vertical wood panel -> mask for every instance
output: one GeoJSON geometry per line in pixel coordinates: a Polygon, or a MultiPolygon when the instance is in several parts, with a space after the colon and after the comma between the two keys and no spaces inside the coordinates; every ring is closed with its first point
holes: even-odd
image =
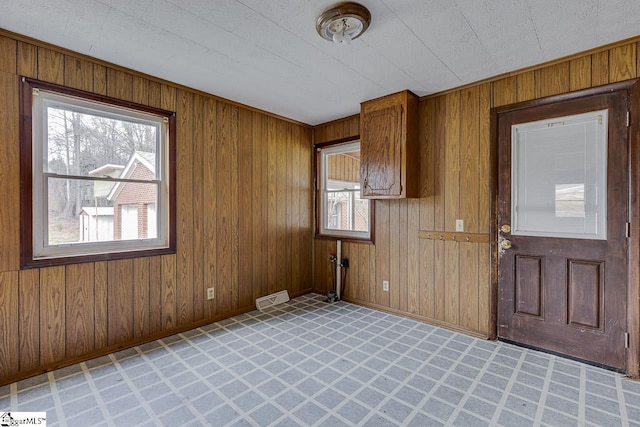
{"type": "Polygon", "coordinates": [[[2,209],[0,209],[0,227],[2,234],[0,241],[0,271],[18,270],[20,262],[19,256],[20,240],[20,198],[18,126],[18,95],[17,91],[18,83],[15,77],[6,73],[0,73],[0,90],[2,94],[0,98],[0,128],[2,132],[0,136],[0,183],[0,200],[2,200],[2,209]]]}
{"type": "Polygon", "coordinates": [[[44,48],[38,46],[38,58],[37,63],[38,79],[57,84],[64,84],[64,55],[59,52],[44,48]]]}
{"type": "Polygon", "coordinates": [[[149,81],[145,78],[138,76],[133,76],[132,87],[132,101],[139,104],[145,105],[149,105],[149,81]]]}
{"type": "MultiPolygon", "coordinates": [[[[389,200],[375,200],[376,217],[375,226],[376,250],[376,259],[375,266],[377,283],[373,284],[375,298],[374,302],[379,305],[390,306],[390,292],[383,291],[383,281],[386,280],[390,281],[390,226],[391,212],[389,200]]],[[[389,283],[390,287],[397,287],[398,283],[389,283]]]]}
{"type": "Polygon", "coordinates": [[[286,122],[278,121],[276,129],[275,180],[275,192],[276,200],[275,223],[275,244],[278,249],[279,255],[276,264],[276,281],[274,291],[280,291],[286,287],[286,268],[289,263],[281,262],[280,257],[284,257],[285,260],[290,260],[289,249],[287,242],[285,233],[287,220],[286,191],[287,144],[286,143],[286,122]]]}
{"type": "Polygon", "coordinates": [[[18,328],[20,341],[19,348],[20,370],[27,370],[37,367],[40,363],[40,303],[39,280],[40,273],[38,269],[33,269],[29,270],[24,270],[19,272],[19,288],[18,292],[19,306],[19,324],[18,328]]]}
{"type": "Polygon", "coordinates": [[[106,262],[96,262],[94,265],[95,295],[94,311],[95,325],[95,344],[96,348],[101,348],[107,346],[108,340],[108,298],[107,294],[108,284],[108,271],[106,262]]]}
{"type": "Polygon", "coordinates": [[[295,261],[298,255],[293,252],[293,241],[295,228],[293,225],[293,207],[295,199],[295,192],[291,191],[294,185],[293,180],[293,157],[294,153],[293,144],[293,125],[290,123],[286,123],[286,134],[282,136],[285,141],[286,162],[284,178],[285,176],[285,195],[286,199],[285,206],[285,229],[284,237],[287,259],[292,260],[285,267],[286,280],[285,283],[286,289],[290,289],[293,291],[298,291],[298,285],[293,283],[293,273],[298,263],[295,261]]]}
{"type": "Polygon", "coordinates": [[[313,174],[312,160],[314,155],[311,142],[312,138],[310,130],[305,129],[301,129],[300,155],[299,159],[300,175],[300,183],[302,192],[302,196],[300,200],[300,233],[302,237],[300,252],[302,253],[301,262],[301,279],[304,283],[304,288],[310,288],[313,286],[311,274],[312,270],[311,258],[313,247],[313,242],[312,238],[314,213],[313,198],[314,194],[312,174],[313,174]]]}
{"type": "Polygon", "coordinates": [[[254,246],[252,228],[252,215],[259,209],[259,205],[252,205],[252,199],[254,191],[252,175],[253,155],[252,146],[253,128],[253,113],[242,108],[239,112],[238,125],[239,132],[238,139],[238,185],[239,190],[238,195],[238,247],[238,307],[247,307],[252,305],[254,299],[252,286],[253,278],[253,263],[247,261],[252,259],[254,246]]]}
{"type": "Polygon", "coordinates": [[[56,361],[61,360],[65,357],[66,342],[65,341],[65,330],[66,326],[65,319],[65,266],[42,268],[40,271],[40,335],[41,340],[40,347],[40,362],[43,364],[52,363],[56,361]]]}
{"type": "Polygon", "coordinates": [[[218,312],[230,311],[232,307],[232,251],[231,208],[230,204],[231,192],[231,147],[232,142],[231,137],[231,105],[220,101],[218,105],[217,150],[217,208],[217,218],[218,222],[217,235],[217,293],[216,298],[218,312]]]}
{"type": "Polygon", "coordinates": [[[400,227],[399,234],[399,249],[398,253],[399,259],[399,274],[398,278],[399,296],[399,305],[398,307],[401,311],[408,312],[408,304],[409,282],[408,277],[409,273],[408,269],[409,247],[409,234],[414,237],[417,235],[417,228],[412,230],[409,226],[409,204],[410,200],[400,200],[399,218],[400,227]]]}
{"type": "Polygon", "coordinates": [[[480,86],[479,95],[479,149],[478,170],[479,192],[478,196],[479,202],[478,213],[479,211],[478,228],[479,233],[490,233],[490,188],[491,183],[490,166],[490,107],[491,103],[490,94],[490,84],[485,84],[480,86]]]}
{"type": "Polygon", "coordinates": [[[479,280],[478,273],[479,269],[478,262],[478,252],[479,244],[469,244],[459,243],[460,257],[460,261],[459,265],[460,271],[460,293],[459,297],[460,303],[459,307],[460,315],[460,324],[472,330],[479,330],[479,320],[479,280]]]}
{"type": "Polygon", "coordinates": [[[516,82],[516,91],[517,93],[516,98],[518,102],[530,100],[535,97],[535,74],[532,70],[518,75],[516,82]]]}
{"type": "Polygon", "coordinates": [[[177,237],[176,272],[177,276],[176,287],[176,326],[193,322],[193,239],[194,234],[193,221],[193,132],[193,97],[191,93],[181,90],[178,93],[176,156],[177,169],[181,171],[176,178],[176,194],[177,224],[176,231],[177,237]]]}
{"type": "Polygon", "coordinates": [[[158,108],[162,108],[162,94],[161,96],[162,91],[161,84],[158,82],[153,81],[149,81],[148,86],[148,101],[149,105],[158,108]]]}
{"type": "Polygon", "coordinates": [[[133,262],[130,258],[125,260],[110,261],[107,263],[108,275],[108,289],[107,293],[108,297],[107,301],[108,311],[108,341],[109,345],[119,344],[127,341],[133,339],[134,335],[133,280],[133,262]]]}
{"type": "Polygon", "coordinates": [[[66,357],[73,357],[88,353],[95,350],[95,316],[94,311],[95,303],[94,286],[95,280],[94,276],[95,268],[93,263],[85,263],[87,264],[68,265],[66,268],[66,296],[65,300],[66,304],[66,357]]]}
{"type": "MultiPolygon", "coordinates": [[[[446,121],[448,106],[446,96],[442,96],[437,99],[435,107],[435,116],[436,125],[434,138],[437,142],[434,152],[434,168],[435,172],[434,185],[434,230],[445,230],[445,200],[446,194],[445,179],[446,157],[446,147],[445,149],[447,131],[446,126],[446,121]]],[[[444,242],[438,241],[431,245],[424,246],[428,251],[432,246],[432,260],[433,272],[431,276],[426,278],[427,282],[432,280],[432,288],[427,291],[423,298],[428,305],[430,297],[432,299],[433,313],[434,318],[444,320],[445,279],[444,272],[444,242]]]]}
{"type": "Polygon", "coordinates": [[[479,259],[478,264],[478,327],[479,331],[489,336],[496,332],[490,329],[491,319],[491,308],[492,304],[491,300],[493,297],[490,292],[490,273],[491,269],[490,244],[484,244],[479,247],[478,252],[479,259]]]}
{"type": "Polygon", "coordinates": [[[116,98],[128,101],[133,101],[133,75],[117,70],[111,68],[107,68],[107,95],[116,98]]]}
{"type": "Polygon", "coordinates": [[[609,83],[609,51],[603,51],[592,55],[591,66],[592,64],[592,86],[596,86],[603,85],[609,83]]]}
{"type": "Polygon", "coordinates": [[[305,185],[303,180],[307,180],[301,176],[300,159],[301,154],[302,134],[300,127],[293,127],[292,132],[292,144],[291,167],[288,175],[290,179],[290,188],[292,191],[292,198],[289,206],[291,214],[291,223],[289,227],[291,230],[291,252],[295,260],[292,264],[292,271],[291,275],[293,288],[297,291],[304,289],[309,288],[309,284],[303,284],[301,279],[303,258],[302,248],[301,209],[301,204],[303,200],[303,196],[305,185]]]}
{"type": "Polygon", "coordinates": [[[98,64],[94,64],[93,77],[93,91],[98,94],[107,95],[107,71],[105,66],[98,64]]]}
{"type": "Polygon", "coordinates": [[[161,84],[161,103],[160,108],[171,111],[176,111],[177,101],[177,89],[174,87],[165,84],[161,84]]]}
{"type": "Polygon", "coordinates": [[[156,333],[161,331],[163,326],[163,317],[162,313],[163,303],[162,257],[160,256],[149,257],[149,304],[150,308],[149,317],[149,333],[151,334],[156,333]]]}
{"type": "Polygon", "coordinates": [[[16,74],[17,68],[17,44],[16,40],[4,36],[0,36],[0,72],[5,72],[11,74],[16,74]]]}
{"type": "Polygon", "coordinates": [[[587,55],[570,61],[569,68],[570,66],[570,90],[573,91],[588,88],[591,86],[591,56],[587,55]]]}
{"type": "Polygon", "coordinates": [[[92,91],[94,86],[93,78],[94,76],[93,64],[91,62],[75,57],[69,56],[65,56],[65,62],[64,71],[65,75],[64,80],[64,85],[86,91],[92,91]]]}
{"type": "Polygon", "coordinates": [[[460,117],[460,92],[454,92],[446,95],[446,117],[445,128],[446,132],[445,139],[446,143],[445,150],[445,155],[444,202],[445,204],[444,231],[455,231],[455,220],[460,217],[460,184],[459,180],[460,172],[460,130],[461,126],[460,117]]]}
{"type": "Polygon", "coordinates": [[[535,71],[536,97],[542,97],[564,93],[569,91],[569,66],[568,62],[558,63],[535,71]]]}
{"type": "Polygon", "coordinates": [[[636,77],[636,67],[637,63],[636,54],[636,43],[616,47],[611,49],[609,59],[610,60],[609,79],[611,83],[630,79],[636,77]]]}
{"type": "Polygon", "coordinates": [[[133,299],[134,303],[133,322],[133,332],[135,338],[141,338],[150,334],[150,313],[157,309],[158,305],[154,304],[152,305],[150,299],[150,261],[148,257],[138,258],[133,260],[133,299]]]}
{"type": "Polygon", "coordinates": [[[400,288],[407,285],[400,282],[400,236],[401,232],[400,209],[400,205],[401,201],[395,200],[388,201],[389,213],[388,240],[388,279],[390,283],[390,287],[388,295],[389,299],[389,307],[399,310],[400,288]]]}
{"type": "Polygon", "coordinates": [[[359,255],[357,259],[358,266],[357,269],[356,288],[355,297],[362,301],[369,301],[369,291],[371,279],[370,274],[370,252],[373,245],[359,245],[359,255]]]}
{"type": "Polygon", "coordinates": [[[38,77],[37,65],[38,63],[38,51],[36,46],[24,42],[18,41],[17,46],[18,47],[17,54],[17,65],[18,75],[34,78],[38,77]]]}
{"type": "MultiPolygon", "coordinates": [[[[421,180],[422,188],[418,208],[418,221],[416,225],[419,230],[433,230],[435,218],[435,203],[436,191],[435,186],[436,166],[435,155],[438,151],[437,148],[442,146],[436,138],[436,123],[438,122],[436,112],[436,98],[431,98],[419,103],[419,136],[421,164],[421,180]]],[[[410,266],[414,263],[418,265],[415,301],[412,308],[411,296],[413,292],[410,282],[409,301],[409,311],[424,316],[433,317],[433,257],[432,244],[428,248],[426,240],[417,240],[417,254],[410,247],[409,252],[410,258],[409,262],[410,266]]],[[[410,242],[413,236],[409,236],[410,242]]]]}
{"type": "Polygon", "coordinates": [[[497,107],[510,104],[516,102],[517,98],[517,77],[509,77],[494,82],[492,83],[493,93],[493,106],[497,107]]]}
{"type": "Polygon", "coordinates": [[[176,255],[163,255],[161,258],[161,294],[162,330],[168,330],[177,326],[176,321],[176,255]]]}
{"type": "Polygon", "coordinates": [[[94,321],[95,317],[94,310],[95,299],[94,290],[94,265],[90,263],[84,264],[68,265],[65,272],[66,276],[66,341],[65,339],[67,357],[72,357],[91,352],[95,349],[95,325],[94,321]]]}
{"type": "Polygon", "coordinates": [[[195,321],[205,318],[206,287],[204,281],[205,258],[204,260],[205,216],[204,204],[205,196],[204,192],[205,164],[204,150],[205,145],[204,136],[204,112],[206,104],[204,96],[196,95],[194,101],[193,151],[192,169],[193,177],[193,193],[192,204],[193,226],[193,315],[195,321]]]}
{"type": "Polygon", "coordinates": [[[239,214],[238,209],[239,198],[238,177],[238,170],[239,116],[239,108],[235,105],[231,107],[230,138],[230,160],[231,164],[230,189],[230,227],[231,249],[231,262],[230,266],[231,278],[231,284],[230,306],[233,310],[238,309],[239,305],[238,275],[239,265],[238,255],[239,245],[238,229],[239,225],[238,218],[239,214]]]}
{"type": "Polygon", "coordinates": [[[0,336],[0,378],[15,373],[19,368],[19,360],[18,355],[19,341],[18,302],[18,272],[0,272],[0,323],[3,332],[0,336]]]}
{"type": "Polygon", "coordinates": [[[263,166],[267,148],[266,139],[266,135],[264,134],[266,118],[256,113],[252,113],[252,148],[251,150],[254,154],[252,158],[252,190],[251,194],[253,208],[251,217],[252,221],[252,262],[253,270],[252,274],[253,292],[252,299],[256,299],[267,294],[267,278],[266,257],[267,239],[265,222],[266,214],[266,204],[267,192],[264,190],[267,184],[267,180],[265,178],[266,170],[263,166]]]}
{"type": "Polygon", "coordinates": [[[433,290],[434,308],[433,315],[435,319],[445,321],[447,309],[446,305],[447,299],[447,289],[450,285],[449,281],[449,276],[446,275],[446,270],[445,261],[446,257],[445,250],[445,241],[438,240],[434,242],[433,268],[434,282],[434,292],[433,290]]]}
{"type": "Polygon", "coordinates": [[[459,267],[460,249],[459,247],[460,243],[448,241],[444,243],[444,261],[445,283],[446,283],[444,295],[444,320],[455,325],[459,322],[460,298],[460,274],[459,267]]]}
{"type": "Polygon", "coordinates": [[[268,287],[267,292],[268,294],[276,292],[277,280],[277,197],[277,148],[276,120],[270,117],[267,121],[267,141],[268,146],[267,161],[267,181],[268,185],[267,190],[267,204],[268,256],[267,263],[268,267],[268,287]]]}
{"type": "MultiPolygon", "coordinates": [[[[217,210],[217,186],[216,182],[217,170],[217,142],[216,133],[217,111],[217,102],[209,98],[205,102],[203,130],[204,146],[204,152],[203,157],[207,159],[207,167],[204,168],[204,198],[203,202],[204,210],[207,214],[205,218],[204,227],[204,286],[207,288],[212,287],[216,288],[217,280],[217,210]]],[[[216,311],[216,299],[205,301],[205,315],[211,317],[216,311]]]]}
{"type": "Polygon", "coordinates": [[[479,232],[479,162],[480,157],[479,146],[479,87],[477,86],[461,91],[461,115],[464,119],[460,129],[460,216],[464,221],[464,231],[474,233],[479,232]]]}

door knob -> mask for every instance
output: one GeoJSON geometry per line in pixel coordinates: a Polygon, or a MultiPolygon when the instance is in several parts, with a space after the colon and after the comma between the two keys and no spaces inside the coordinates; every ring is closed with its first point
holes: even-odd
{"type": "Polygon", "coordinates": [[[512,245],[510,240],[505,239],[500,242],[501,249],[510,249],[512,245]]]}
{"type": "Polygon", "coordinates": [[[506,224],[505,224],[503,225],[502,225],[500,230],[504,233],[510,233],[510,225],[506,224]]]}

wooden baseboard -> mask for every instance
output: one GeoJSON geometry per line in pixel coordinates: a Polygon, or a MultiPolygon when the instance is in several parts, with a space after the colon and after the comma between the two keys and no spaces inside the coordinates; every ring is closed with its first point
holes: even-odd
{"type": "Polygon", "coordinates": [[[360,300],[343,295],[342,300],[358,305],[406,317],[451,330],[473,336],[477,338],[486,339],[490,339],[490,336],[481,332],[466,328],[462,326],[415,314],[376,304],[360,300]]]}
{"type": "MultiPolygon", "coordinates": [[[[220,315],[215,316],[175,328],[155,333],[142,338],[138,338],[127,342],[109,346],[100,349],[80,356],[73,357],[20,372],[0,378],[0,386],[8,384],[48,372],[92,359],[149,342],[190,330],[245,313],[256,310],[255,306],[251,305],[220,315]]],[[[300,291],[290,293],[291,299],[312,292],[311,287],[300,291]]]]}

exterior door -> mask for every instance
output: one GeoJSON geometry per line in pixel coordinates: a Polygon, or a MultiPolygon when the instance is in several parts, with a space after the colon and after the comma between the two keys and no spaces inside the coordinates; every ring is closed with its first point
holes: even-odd
{"type": "Polygon", "coordinates": [[[509,111],[498,115],[498,336],[504,339],[568,355],[623,370],[626,361],[625,336],[627,317],[627,262],[628,180],[627,91],[621,90],[509,111]]]}

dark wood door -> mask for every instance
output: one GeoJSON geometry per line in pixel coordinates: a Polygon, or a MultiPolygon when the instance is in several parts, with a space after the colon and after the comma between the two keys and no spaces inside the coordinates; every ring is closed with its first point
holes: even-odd
{"type": "Polygon", "coordinates": [[[557,352],[619,369],[625,369],[626,352],[625,347],[627,278],[628,162],[627,110],[628,96],[626,90],[509,111],[498,116],[498,336],[505,339],[557,352]],[[592,158],[597,149],[588,135],[602,120],[606,144],[599,155],[601,167],[598,171],[580,172],[580,164],[599,163],[592,158]],[[567,123],[580,123],[581,113],[596,119],[592,123],[570,128],[567,123]],[[569,141],[582,131],[583,144],[569,141]],[[555,127],[567,131],[545,132],[555,127]],[[593,173],[593,178],[579,179],[593,173]],[[593,189],[599,181],[601,189],[593,189]]]}

